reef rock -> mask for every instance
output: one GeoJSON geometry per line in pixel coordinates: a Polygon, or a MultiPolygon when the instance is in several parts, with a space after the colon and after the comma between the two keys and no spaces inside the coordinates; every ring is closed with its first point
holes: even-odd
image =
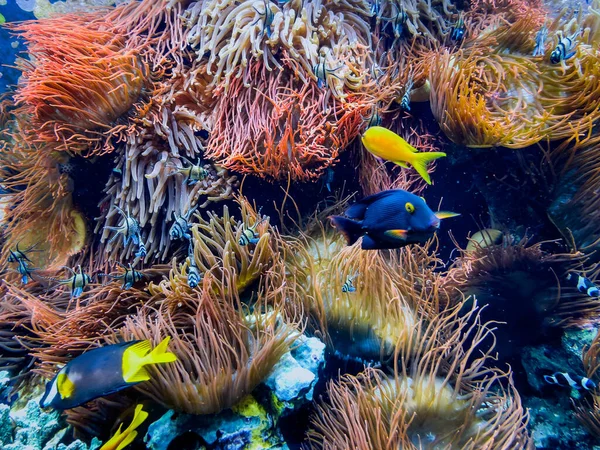
{"type": "Polygon", "coordinates": [[[285,414],[307,402],[312,401],[314,388],[317,380],[319,371],[324,365],[325,344],[316,338],[301,336],[297,342],[297,346],[284,355],[265,382],[266,386],[270,388],[280,407],[279,414],[285,414]]]}

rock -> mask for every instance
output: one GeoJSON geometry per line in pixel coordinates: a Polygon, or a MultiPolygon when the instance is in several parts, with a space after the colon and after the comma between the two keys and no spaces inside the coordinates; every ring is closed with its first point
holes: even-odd
{"type": "Polygon", "coordinates": [[[296,342],[297,346],[283,356],[281,360],[276,365],[264,384],[271,389],[273,396],[273,402],[276,406],[279,414],[286,414],[307,402],[312,401],[314,388],[317,380],[319,371],[324,365],[325,344],[318,339],[313,337],[300,336],[296,342]]]}
{"type": "Polygon", "coordinates": [[[172,409],[166,413],[158,420],[150,425],[144,440],[149,450],[167,450],[172,442],[176,439],[178,447],[188,442],[194,442],[197,449],[204,445],[208,445],[214,448],[233,450],[250,448],[258,450],[263,449],[279,450],[288,448],[274,425],[273,421],[262,406],[257,402],[253,396],[249,395],[233,408],[214,415],[201,416],[175,413],[172,409]]]}

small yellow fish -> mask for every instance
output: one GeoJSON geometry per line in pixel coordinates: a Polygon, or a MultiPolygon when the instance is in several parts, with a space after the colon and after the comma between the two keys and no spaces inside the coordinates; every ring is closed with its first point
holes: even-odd
{"type": "Polygon", "coordinates": [[[5,17],[0,13],[0,25],[4,24],[6,21],[5,17]]]}
{"type": "Polygon", "coordinates": [[[99,450],[121,450],[133,442],[138,433],[135,430],[148,418],[148,413],[142,409],[144,405],[140,404],[136,406],[134,415],[131,424],[123,431],[121,431],[123,424],[120,424],[118,429],[114,436],[103,445],[99,450]]]}
{"type": "Polygon", "coordinates": [[[433,160],[446,156],[444,152],[428,152],[418,153],[416,149],[398,135],[390,130],[379,126],[375,126],[367,129],[362,136],[361,140],[366,149],[374,155],[385,160],[390,161],[402,167],[408,168],[408,163],[417,171],[428,184],[431,184],[431,180],[427,170],[427,163],[433,160]]]}

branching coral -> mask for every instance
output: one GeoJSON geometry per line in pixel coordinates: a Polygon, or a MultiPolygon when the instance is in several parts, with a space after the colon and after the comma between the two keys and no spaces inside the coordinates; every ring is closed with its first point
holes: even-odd
{"type": "Polygon", "coordinates": [[[461,317],[455,308],[442,314],[425,326],[422,321],[412,332],[412,338],[396,350],[397,365],[392,376],[371,368],[357,376],[345,376],[338,382],[330,382],[328,387],[329,401],[321,405],[313,419],[313,429],[308,432],[312,448],[335,449],[422,449],[451,448],[476,449],[515,449],[533,448],[526,431],[527,415],[521,405],[519,396],[507,375],[499,371],[486,368],[492,353],[477,353],[477,344],[489,337],[491,330],[481,324],[474,308],[461,317]]]}
{"type": "MultiPolygon", "coordinates": [[[[583,400],[575,402],[575,416],[588,430],[595,437],[600,438],[600,397],[597,390],[593,390],[591,400],[587,398],[583,400]]],[[[598,382],[600,365],[600,334],[597,334],[589,347],[584,352],[582,356],[583,365],[586,372],[586,376],[595,382],[598,382]]]]}

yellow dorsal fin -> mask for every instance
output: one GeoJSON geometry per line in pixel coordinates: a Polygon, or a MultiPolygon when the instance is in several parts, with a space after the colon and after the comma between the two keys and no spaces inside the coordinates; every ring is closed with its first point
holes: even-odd
{"type": "Polygon", "coordinates": [[[60,395],[63,400],[71,397],[75,390],[75,386],[73,382],[69,379],[66,373],[59,373],[57,377],[57,389],[60,395]]]}
{"type": "Polygon", "coordinates": [[[124,382],[135,383],[149,380],[150,376],[144,366],[154,364],[172,362],[177,360],[176,355],[166,351],[171,337],[166,337],[155,349],[148,353],[151,346],[148,340],[137,343],[126,349],[123,354],[123,360],[122,365],[124,382]]]}

